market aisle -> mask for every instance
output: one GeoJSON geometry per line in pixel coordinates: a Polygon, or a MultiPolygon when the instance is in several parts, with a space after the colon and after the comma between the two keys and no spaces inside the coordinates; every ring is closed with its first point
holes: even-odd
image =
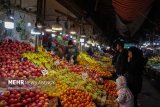
{"type": "Polygon", "coordinates": [[[148,78],[144,77],[143,83],[142,92],[139,97],[139,99],[140,107],[160,107],[160,91],[158,91],[158,89],[153,86],[155,84],[154,81],[149,80],[148,78]]]}

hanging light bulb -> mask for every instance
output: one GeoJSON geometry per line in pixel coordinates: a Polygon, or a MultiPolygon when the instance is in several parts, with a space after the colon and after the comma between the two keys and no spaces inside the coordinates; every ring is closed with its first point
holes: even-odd
{"type": "Polygon", "coordinates": [[[46,28],[45,31],[48,32],[52,32],[52,29],[46,28]]]}
{"type": "Polygon", "coordinates": [[[7,29],[13,29],[14,27],[14,20],[10,18],[7,17],[4,22],[4,27],[7,29]]]}
{"type": "Polygon", "coordinates": [[[37,26],[37,27],[41,29],[42,28],[42,24],[38,23],[37,26]]]}
{"type": "Polygon", "coordinates": [[[81,37],[86,37],[84,28],[82,28],[81,35],[81,37]]]}
{"type": "Polygon", "coordinates": [[[31,34],[36,35],[40,35],[41,33],[41,31],[36,27],[31,30],[31,34]]]}
{"type": "Polygon", "coordinates": [[[62,31],[63,29],[62,25],[59,23],[59,18],[57,18],[56,21],[56,23],[52,25],[52,30],[57,31],[62,31]]]}
{"type": "Polygon", "coordinates": [[[74,35],[78,32],[76,32],[74,24],[73,24],[70,29],[70,34],[74,35]]]}
{"type": "Polygon", "coordinates": [[[48,26],[50,25],[48,25],[45,30],[47,32],[53,32],[53,30],[48,26]]]}

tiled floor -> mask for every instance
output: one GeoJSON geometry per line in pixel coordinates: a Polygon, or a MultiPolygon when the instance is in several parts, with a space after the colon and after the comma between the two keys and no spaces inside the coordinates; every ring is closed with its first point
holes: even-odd
{"type": "Polygon", "coordinates": [[[142,92],[139,97],[139,99],[140,107],[160,107],[160,89],[159,89],[155,86],[158,85],[160,86],[160,84],[155,83],[155,81],[148,78],[144,77],[143,81],[143,85],[142,92]]]}

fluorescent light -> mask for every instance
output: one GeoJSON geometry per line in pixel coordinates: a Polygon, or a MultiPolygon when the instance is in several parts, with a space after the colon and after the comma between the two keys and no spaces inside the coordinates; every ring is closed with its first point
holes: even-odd
{"type": "Polygon", "coordinates": [[[41,33],[39,29],[35,27],[35,29],[34,27],[31,31],[31,34],[36,35],[40,35],[41,33]]]}
{"type": "Polygon", "coordinates": [[[84,43],[81,43],[82,46],[84,46],[84,43]]]}
{"type": "Polygon", "coordinates": [[[84,42],[84,38],[80,38],[80,41],[81,43],[84,42]]]}
{"type": "Polygon", "coordinates": [[[106,49],[110,49],[109,45],[108,47],[107,45],[106,49]]]}
{"type": "Polygon", "coordinates": [[[62,25],[57,22],[58,23],[56,23],[52,26],[52,30],[58,31],[62,31],[63,29],[62,25]]]}
{"type": "Polygon", "coordinates": [[[52,29],[46,28],[45,31],[48,32],[52,32],[52,29]]]}
{"type": "Polygon", "coordinates": [[[42,32],[42,35],[44,35],[44,32],[42,32]]]}
{"type": "Polygon", "coordinates": [[[81,35],[81,37],[87,37],[85,35],[81,35]]]}
{"type": "Polygon", "coordinates": [[[70,31],[70,34],[75,35],[77,33],[74,31],[70,31]]]}
{"type": "Polygon", "coordinates": [[[30,27],[31,25],[30,21],[29,23],[28,21],[27,26],[30,27]]]}
{"type": "Polygon", "coordinates": [[[42,25],[37,25],[38,28],[42,28],[42,25]]]}
{"type": "Polygon", "coordinates": [[[12,16],[10,16],[10,19],[14,19],[14,17],[12,16]]]}
{"type": "Polygon", "coordinates": [[[53,37],[57,36],[55,34],[51,34],[52,38],[53,37]]]}

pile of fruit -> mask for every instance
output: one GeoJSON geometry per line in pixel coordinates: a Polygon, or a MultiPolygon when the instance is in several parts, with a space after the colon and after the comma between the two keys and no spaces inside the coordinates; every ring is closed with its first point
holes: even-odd
{"type": "Polygon", "coordinates": [[[104,83],[104,89],[105,89],[108,96],[112,96],[116,97],[117,96],[116,85],[114,81],[110,80],[105,80],[104,83]]]}
{"type": "Polygon", "coordinates": [[[92,58],[86,54],[84,53],[80,53],[79,57],[78,55],[78,60],[79,64],[87,67],[91,70],[97,72],[100,76],[105,77],[110,77],[113,75],[108,71],[104,71],[104,70],[100,63],[97,62],[92,58]]]}
{"type": "Polygon", "coordinates": [[[157,56],[149,58],[148,63],[148,64],[152,64],[150,65],[155,64],[160,64],[160,56],[157,56]]]}
{"type": "Polygon", "coordinates": [[[89,79],[89,78],[84,80],[80,75],[70,72],[67,70],[60,70],[56,71],[50,71],[49,74],[48,74],[43,77],[47,79],[50,78],[48,79],[52,78],[55,81],[56,85],[56,91],[54,92],[47,92],[53,95],[59,96],[61,93],[61,92],[67,91],[65,90],[69,87],[73,87],[73,88],[75,87],[83,90],[88,92],[96,99],[98,97],[100,97],[106,94],[107,93],[103,90],[103,86],[99,85],[97,85],[95,81],[89,79]],[[60,93],[59,91],[60,89],[60,93]]]}
{"type": "Polygon", "coordinates": [[[39,53],[27,52],[29,53],[25,53],[24,52],[23,57],[25,57],[30,60],[35,64],[39,66],[44,68],[45,69],[51,70],[51,69],[53,65],[53,61],[50,59],[52,58],[50,54],[48,54],[45,52],[37,52],[39,53]]]}
{"type": "Polygon", "coordinates": [[[103,56],[101,60],[101,61],[106,62],[110,62],[111,64],[111,58],[103,56]]]}
{"type": "Polygon", "coordinates": [[[78,89],[70,88],[71,89],[67,89],[63,94],[62,93],[60,97],[61,101],[62,107],[95,107],[94,103],[93,103],[91,95],[88,93],[78,89]]]}
{"type": "Polygon", "coordinates": [[[0,77],[35,77],[40,76],[42,75],[41,70],[43,70],[39,67],[35,65],[30,61],[26,60],[28,61],[19,61],[21,60],[12,61],[8,59],[6,62],[3,62],[0,68],[0,77]]]}
{"type": "Polygon", "coordinates": [[[12,90],[14,91],[9,91],[4,93],[0,98],[0,107],[25,107],[23,106],[28,107],[48,107],[49,105],[49,99],[48,95],[42,92],[38,91],[20,91],[12,90]]]}
{"type": "Polygon", "coordinates": [[[9,40],[5,40],[5,42],[4,40],[0,46],[0,62],[4,62],[9,59],[9,60],[20,59],[21,59],[23,53],[32,51],[35,49],[33,48],[32,48],[30,44],[22,42],[15,41],[9,40]]]}

